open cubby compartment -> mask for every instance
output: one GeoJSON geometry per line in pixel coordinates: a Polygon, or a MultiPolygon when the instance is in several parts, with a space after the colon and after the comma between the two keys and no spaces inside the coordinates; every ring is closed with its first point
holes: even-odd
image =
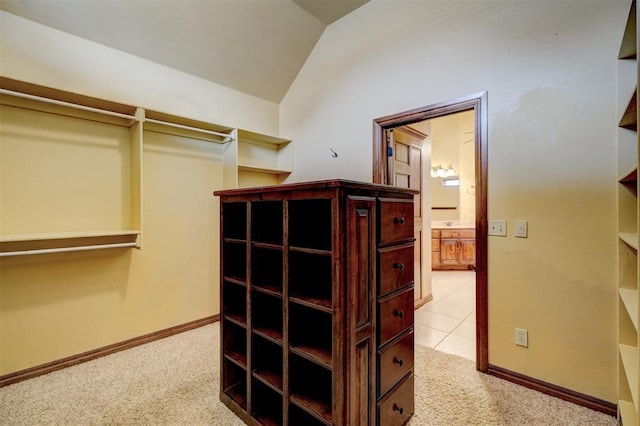
{"type": "Polygon", "coordinates": [[[237,151],[238,159],[238,167],[239,171],[257,171],[266,174],[280,175],[289,174],[292,170],[292,148],[290,140],[265,135],[241,129],[238,129],[238,147],[237,151]]]}
{"type": "Polygon", "coordinates": [[[259,201],[251,203],[252,212],[251,217],[251,236],[252,242],[258,242],[277,245],[283,245],[283,205],[282,201],[259,201]]]}
{"type": "MultiPolygon", "coordinates": [[[[618,368],[618,381],[619,385],[618,392],[618,398],[619,412],[622,419],[622,425],[637,424],[637,417],[633,403],[633,399],[624,367],[618,368]],[[628,414],[635,418],[633,420],[627,418],[628,414]]],[[[623,366],[621,356],[619,353],[619,365],[623,366]]]]}
{"type": "Polygon", "coordinates": [[[246,369],[247,363],[247,329],[231,321],[224,319],[223,328],[223,349],[225,358],[235,363],[241,367],[246,369]]]}
{"type": "Polygon", "coordinates": [[[244,188],[279,185],[283,183],[289,173],[283,174],[276,174],[258,170],[239,167],[238,170],[238,188],[244,188]]]}
{"type": "Polygon", "coordinates": [[[252,417],[262,425],[277,426],[282,425],[283,402],[282,395],[254,377],[252,382],[251,401],[252,417]]]}
{"type": "Polygon", "coordinates": [[[621,342],[619,345],[619,362],[621,373],[621,377],[625,378],[626,386],[628,386],[631,396],[631,401],[634,406],[638,406],[640,396],[638,393],[638,381],[639,377],[638,373],[639,369],[638,358],[638,347],[621,342]]]}
{"type": "Polygon", "coordinates": [[[637,197],[637,167],[634,166],[633,168],[625,172],[619,179],[619,183],[623,185],[634,197],[637,197]]]}
{"type": "Polygon", "coordinates": [[[289,360],[289,377],[290,401],[310,415],[327,423],[331,423],[332,417],[332,372],[329,370],[292,353],[289,360]]]}
{"type": "Polygon", "coordinates": [[[289,245],[294,247],[307,248],[332,251],[332,203],[331,199],[304,199],[302,200],[292,200],[288,202],[289,224],[289,245]]]}
{"type": "Polygon", "coordinates": [[[252,362],[253,376],[281,394],[283,390],[283,348],[282,346],[262,337],[261,335],[253,334],[252,339],[252,362]]]}
{"type": "Polygon", "coordinates": [[[638,290],[637,285],[638,281],[637,280],[637,260],[638,262],[637,251],[635,250],[622,240],[618,240],[618,284],[619,288],[624,289],[638,290]]]}
{"type": "Polygon", "coordinates": [[[247,390],[247,375],[246,371],[225,358],[223,366],[223,392],[244,409],[246,410],[247,390]]]}
{"type": "Polygon", "coordinates": [[[324,255],[313,253],[302,252],[291,250],[289,254],[289,296],[297,302],[324,310],[330,311],[332,307],[332,274],[333,270],[332,265],[332,257],[330,254],[324,255]]]}
{"type": "Polygon", "coordinates": [[[302,409],[297,406],[293,404],[289,404],[288,423],[291,426],[322,426],[328,424],[311,415],[302,409]]]}
{"type": "Polygon", "coordinates": [[[235,283],[224,280],[223,283],[223,298],[224,302],[222,305],[224,317],[238,323],[246,326],[247,318],[246,302],[247,298],[246,291],[246,287],[235,283]]]}
{"type": "Polygon", "coordinates": [[[635,59],[637,56],[637,34],[636,11],[636,5],[634,0],[631,5],[620,47],[618,59],[635,59]]]}
{"type": "Polygon", "coordinates": [[[275,343],[282,344],[283,334],[283,304],[282,299],[269,294],[254,291],[251,296],[252,302],[251,311],[252,329],[256,332],[275,343]]]}
{"type": "Polygon", "coordinates": [[[251,279],[252,285],[276,294],[281,295],[283,290],[283,250],[270,247],[254,246],[252,247],[251,264],[251,279]]]}
{"type": "Polygon", "coordinates": [[[237,280],[241,282],[246,282],[247,276],[247,261],[246,244],[243,243],[224,241],[223,260],[223,275],[225,278],[229,278],[237,280]]]}
{"type": "Polygon", "coordinates": [[[324,312],[293,303],[289,303],[289,341],[291,350],[313,362],[330,369],[332,365],[332,345],[333,341],[332,332],[333,332],[332,315],[324,312]]]}
{"type": "Polygon", "coordinates": [[[637,131],[637,90],[635,90],[632,95],[624,112],[619,122],[619,126],[627,129],[637,131]]]}
{"type": "Polygon", "coordinates": [[[222,227],[223,229],[223,238],[228,238],[242,240],[246,240],[247,236],[247,202],[231,202],[229,203],[223,203],[222,207],[223,211],[222,217],[223,221],[222,227]]]}
{"type": "MultiPolygon", "coordinates": [[[[618,335],[618,342],[630,346],[637,347],[638,343],[637,330],[636,324],[632,319],[633,312],[629,311],[624,300],[620,296],[619,301],[620,305],[618,311],[619,320],[618,335]]],[[[637,313],[637,308],[635,310],[637,313]]]]}
{"type": "Polygon", "coordinates": [[[629,185],[622,183],[618,187],[618,226],[619,232],[626,233],[637,233],[637,216],[638,210],[637,206],[638,200],[636,193],[636,183],[634,182],[629,185]]]}

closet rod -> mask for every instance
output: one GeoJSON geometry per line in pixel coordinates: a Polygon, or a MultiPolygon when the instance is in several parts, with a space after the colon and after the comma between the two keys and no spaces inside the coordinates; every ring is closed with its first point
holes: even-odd
{"type": "Polygon", "coordinates": [[[217,136],[230,139],[223,142],[229,142],[233,140],[233,137],[229,134],[214,131],[210,130],[193,127],[164,121],[149,118],[145,118],[146,123],[147,122],[174,127],[182,129],[208,134],[217,136]]]}
{"type": "Polygon", "coordinates": [[[105,115],[132,120],[139,120],[134,116],[115,112],[92,107],[72,103],[29,94],[4,89],[0,89],[0,94],[3,94],[26,99],[33,100],[56,105],[68,107],[90,112],[99,113],[105,115]]]}
{"type": "Polygon", "coordinates": [[[44,249],[29,250],[8,252],[4,252],[0,253],[0,257],[41,254],[57,253],[79,251],[102,249],[113,248],[136,247],[138,244],[135,242],[129,242],[127,243],[119,243],[98,245],[82,246],[58,248],[44,249]]]}

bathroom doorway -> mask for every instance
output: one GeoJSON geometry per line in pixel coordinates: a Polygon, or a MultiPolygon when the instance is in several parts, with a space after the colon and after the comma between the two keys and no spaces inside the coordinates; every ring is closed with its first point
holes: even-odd
{"type": "MultiPolygon", "coordinates": [[[[378,183],[412,187],[421,190],[421,196],[416,198],[422,207],[418,223],[423,225],[416,229],[416,254],[424,271],[416,279],[416,307],[430,302],[432,295],[431,276],[441,283],[454,277],[439,269],[460,269],[454,280],[464,291],[463,284],[474,286],[475,300],[475,357],[477,370],[486,372],[488,368],[487,259],[487,122],[486,113],[487,97],[486,93],[475,95],[391,115],[374,120],[373,145],[373,182],[378,183]],[[457,146],[435,150],[432,137],[433,133],[441,135],[444,128],[458,122],[463,123],[462,117],[466,117],[468,125],[458,125],[457,146]],[[414,155],[414,173],[412,177],[407,177],[411,167],[405,168],[395,157],[395,153],[419,149],[421,153],[420,185],[416,185],[415,159],[420,157],[414,155]],[[438,239],[442,228],[445,236],[465,237],[460,232],[474,232],[473,248],[469,243],[470,238],[447,238],[439,240],[439,248],[444,254],[432,252],[431,220],[438,226],[438,239]],[[404,135],[407,129],[415,132],[413,136],[423,137],[421,143],[408,144],[406,149],[395,140],[399,134],[396,130],[404,130],[402,140],[408,140],[404,135]],[[435,187],[442,195],[433,202],[430,198],[435,187]],[[445,157],[457,150],[457,157],[445,157]],[[470,250],[475,250],[474,259],[470,259],[470,250]],[[465,159],[463,152],[470,153],[471,158],[465,159]],[[433,262],[436,270],[431,272],[433,262]]],[[[468,316],[467,321],[474,319],[468,316]]]]}

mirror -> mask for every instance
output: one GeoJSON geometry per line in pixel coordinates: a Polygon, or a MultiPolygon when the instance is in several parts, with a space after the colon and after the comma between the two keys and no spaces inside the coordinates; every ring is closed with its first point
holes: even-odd
{"type": "Polygon", "coordinates": [[[431,206],[433,219],[440,220],[449,220],[447,219],[457,220],[459,215],[458,211],[460,198],[459,191],[459,178],[455,176],[453,177],[440,177],[432,178],[431,195],[431,206]],[[457,180],[457,186],[455,183],[457,180]]]}

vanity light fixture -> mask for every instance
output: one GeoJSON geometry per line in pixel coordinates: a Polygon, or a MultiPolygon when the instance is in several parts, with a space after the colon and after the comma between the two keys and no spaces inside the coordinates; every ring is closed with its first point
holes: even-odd
{"type": "Polygon", "coordinates": [[[449,177],[457,175],[452,165],[450,164],[448,168],[443,168],[441,164],[436,167],[432,167],[431,170],[431,176],[432,178],[441,177],[449,177]]]}

